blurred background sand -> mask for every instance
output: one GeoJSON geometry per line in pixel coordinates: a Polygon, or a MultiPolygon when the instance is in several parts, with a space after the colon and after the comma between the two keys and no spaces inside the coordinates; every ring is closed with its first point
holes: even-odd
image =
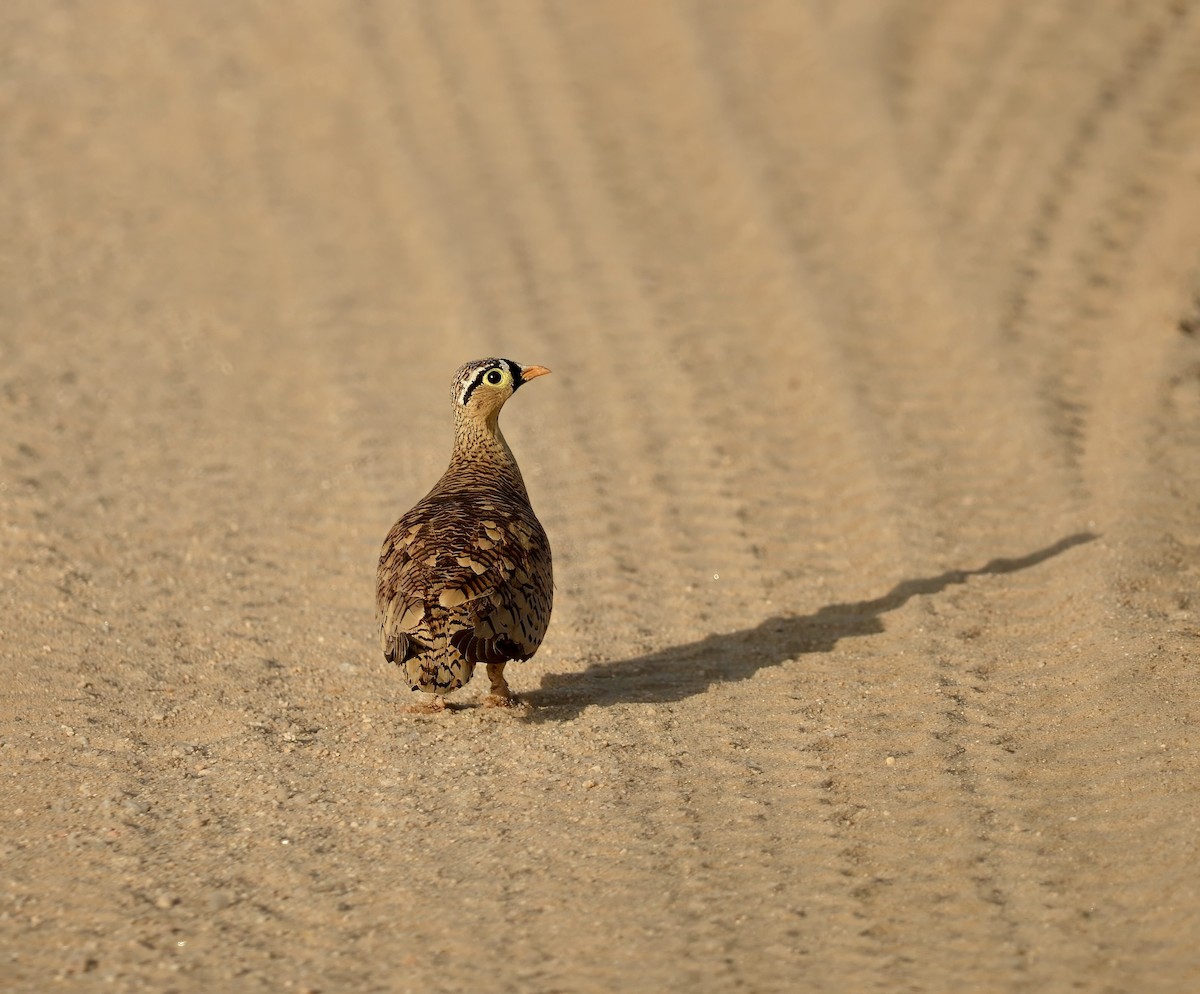
{"type": "Polygon", "coordinates": [[[1198,976],[1200,920],[1196,717],[1200,556],[1200,7],[1182,2],[532,2],[18,3],[0,9],[0,987],[8,991],[1186,991],[1198,976]],[[457,710],[431,718],[402,714],[408,691],[378,655],[373,614],[374,561],[386,529],[436,480],[450,450],[449,376],[460,362],[489,354],[553,368],[505,410],[505,426],[556,552],[557,612],[542,652],[510,675],[524,708],[485,712],[473,685],[457,710]]]}

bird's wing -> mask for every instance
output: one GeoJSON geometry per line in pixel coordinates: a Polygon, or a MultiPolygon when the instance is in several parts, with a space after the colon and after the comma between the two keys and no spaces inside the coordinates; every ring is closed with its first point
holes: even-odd
{"type": "MultiPolygon", "coordinates": [[[[469,566],[474,570],[483,567],[477,579],[486,582],[486,591],[466,602],[469,626],[451,636],[451,643],[472,663],[499,663],[514,659],[528,659],[539,647],[548,626],[552,602],[552,578],[549,545],[541,526],[534,520],[513,519],[505,522],[482,520],[469,566]]],[[[442,594],[453,596],[450,589],[442,594]]]]}
{"type": "Polygon", "coordinates": [[[426,593],[432,573],[431,566],[421,557],[421,544],[417,540],[424,526],[420,523],[413,521],[411,514],[403,517],[394,525],[385,540],[381,551],[377,575],[377,608],[379,613],[381,646],[386,658],[399,664],[418,650],[415,643],[424,630],[427,618],[426,593]]]}

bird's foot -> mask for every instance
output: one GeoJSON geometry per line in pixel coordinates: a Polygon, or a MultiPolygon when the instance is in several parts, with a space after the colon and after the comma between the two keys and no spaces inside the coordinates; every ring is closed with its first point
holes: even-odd
{"type": "Polygon", "coordinates": [[[505,663],[493,664],[489,663],[486,668],[490,683],[490,693],[484,700],[484,707],[511,707],[519,703],[518,698],[513,694],[504,678],[505,663]]]}
{"type": "Polygon", "coordinates": [[[447,706],[444,696],[438,696],[422,695],[424,699],[401,708],[404,713],[415,714],[434,714],[445,710],[447,706]]]}

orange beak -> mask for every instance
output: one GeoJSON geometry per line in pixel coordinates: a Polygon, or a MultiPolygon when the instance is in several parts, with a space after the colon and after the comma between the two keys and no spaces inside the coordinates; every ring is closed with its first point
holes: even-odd
{"type": "Polygon", "coordinates": [[[543,366],[537,365],[521,366],[521,377],[522,381],[526,381],[544,375],[548,374],[552,371],[543,366]]]}

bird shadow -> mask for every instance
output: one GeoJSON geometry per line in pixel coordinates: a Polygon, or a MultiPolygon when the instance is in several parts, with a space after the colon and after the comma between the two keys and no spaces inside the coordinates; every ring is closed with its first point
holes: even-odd
{"type": "Polygon", "coordinates": [[[979,568],[950,570],[934,576],[904,580],[874,600],[829,604],[808,615],[771,617],[752,628],[708,636],[703,639],[620,660],[593,663],[580,673],[546,675],[538,689],[524,692],[521,698],[533,707],[529,718],[535,721],[570,720],[590,705],[602,707],[625,703],[661,703],[678,701],[703,692],[712,684],[749,679],[760,670],[809,653],[830,652],[841,640],[884,632],[883,615],[904,606],[913,596],[937,594],[974,576],[1000,575],[1032,568],[1076,546],[1095,540],[1099,535],[1083,531],[1063,538],[1051,545],[1017,558],[995,558],[979,568]]]}

